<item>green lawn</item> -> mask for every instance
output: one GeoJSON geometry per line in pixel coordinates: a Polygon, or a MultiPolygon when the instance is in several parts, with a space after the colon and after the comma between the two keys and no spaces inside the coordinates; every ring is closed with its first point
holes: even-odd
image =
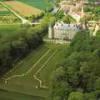
{"type": "MultiPolygon", "coordinates": [[[[0,84],[0,88],[3,89],[10,91],[18,92],[19,93],[23,93],[28,95],[37,96],[41,97],[48,98],[48,96],[50,92],[50,87],[51,77],[53,72],[56,68],[56,65],[60,63],[64,58],[64,53],[66,49],[66,47],[65,45],[49,44],[45,43],[47,44],[45,44],[41,46],[37,49],[29,54],[26,58],[21,61],[10,71],[3,77],[5,78],[1,80],[0,84]],[[40,80],[42,81],[42,85],[45,86],[49,87],[47,88],[40,88],[40,82],[34,78],[34,75],[40,80]],[[8,81],[5,81],[6,80],[8,81]]],[[[30,100],[32,99],[28,99],[26,100],[30,100]]],[[[14,99],[12,100],[17,100],[15,99],[14,99]]]]}
{"type": "Polygon", "coordinates": [[[13,38],[14,39],[13,37],[15,37],[18,36],[18,31],[20,30],[20,25],[0,25],[0,48],[1,46],[6,46],[6,44],[9,41],[13,38]],[[5,45],[4,44],[5,44],[5,45]]]}
{"type": "Polygon", "coordinates": [[[28,95],[23,94],[19,93],[13,92],[2,90],[0,90],[0,100],[44,100],[44,98],[40,97],[39,97],[28,95]]]}
{"type": "Polygon", "coordinates": [[[32,6],[43,10],[52,8],[52,2],[51,1],[53,0],[17,0],[20,1],[32,6]]]}
{"type": "Polygon", "coordinates": [[[2,25],[4,24],[0,25],[0,40],[3,39],[4,41],[4,38],[11,38],[9,37],[16,35],[14,34],[18,34],[17,31],[19,31],[20,27],[20,25],[15,24],[17,25],[11,25],[7,24],[9,25],[2,25]]]}
{"type": "Polygon", "coordinates": [[[42,69],[37,75],[42,81],[43,79],[43,83],[47,85],[47,86],[50,85],[50,80],[51,76],[50,76],[55,69],[56,69],[56,65],[61,63],[63,60],[65,54],[64,51],[65,53],[65,48],[67,47],[64,46],[59,46],[58,48],[57,46],[57,51],[53,58],[44,66],[46,67],[42,69]]]}
{"type": "Polygon", "coordinates": [[[3,33],[8,34],[10,33],[13,34],[13,32],[17,32],[15,31],[18,30],[20,27],[20,25],[11,25],[7,24],[9,25],[0,25],[0,34],[5,34],[3,33]]]}

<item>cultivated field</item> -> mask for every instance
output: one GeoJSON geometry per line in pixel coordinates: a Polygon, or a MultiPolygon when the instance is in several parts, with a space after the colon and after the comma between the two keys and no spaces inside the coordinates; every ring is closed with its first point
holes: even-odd
{"type": "Polygon", "coordinates": [[[0,24],[3,24],[1,25],[6,24],[20,23],[20,20],[10,11],[2,5],[0,3],[0,24]]]}
{"type": "Polygon", "coordinates": [[[0,12],[3,11],[9,11],[5,8],[4,8],[0,3],[0,12]]]}
{"type": "Polygon", "coordinates": [[[52,8],[53,7],[52,0],[16,0],[24,3],[25,3],[32,6],[33,7],[34,7],[44,10],[48,10],[52,8]]]}
{"type": "Polygon", "coordinates": [[[22,3],[18,1],[5,1],[7,2],[3,2],[12,8],[14,10],[20,14],[20,15],[25,16],[38,15],[41,13],[41,10],[38,9],[34,7],[32,7],[26,4],[22,3]]]}
{"type": "MultiPolygon", "coordinates": [[[[60,63],[64,58],[65,45],[60,45],[48,44],[44,44],[36,50],[31,53],[26,58],[21,61],[10,71],[4,76],[0,83],[0,88],[4,89],[8,91],[12,91],[20,93],[24,93],[24,94],[36,96],[40,97],[47,98],[50,92],[51,76],[53,72],[56,68],[56,65],[60,63]]],[[[39,99],[32,99],[35,100],[41,100],[39,99]]],[[[25,99],[28,100],[32,100],[30,99],[25,99]]]]}
{"type": "Polygon", "coordinates": [[[11,12],[0,4],[0,22],[2,18],[2,16],[6,16],[11,15],[11,12]]]}

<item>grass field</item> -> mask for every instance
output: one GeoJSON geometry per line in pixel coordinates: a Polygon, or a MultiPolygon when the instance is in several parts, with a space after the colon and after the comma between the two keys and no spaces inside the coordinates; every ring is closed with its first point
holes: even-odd
{"type": "Polygon", "coordinates": [[[44,10],[52,8],[52,2],[51,1],[53,0],[17,0],[23,2],[34,7],[44,10]]]}
{"type": "MultiPolygon", "coordinates": [[[[15,66],[12,70],[7,73],[1,81],[0,84],[0,88],[9,91],[13,91],[19,93],[23,93],[28,95],[37,96],[45,98],[47,98],[50,92],[49,90],[50,90],[51,77],[53,72],[56,68],[56,65],[60,63],[64,58],[64,54],[66,46],[65,45],[49,44],[45,44],[41,46],[36,50],[30,53],[26,58],[21,61],[16,65],[15,66]]],[[[32,100],[30,99],[25,99],[28,100],[32,100]]],[[[35,100],[39,100],[37,99],[32,99],[35,100]]],[[[17,99],[12,99],[15,100],[17,99]]]]}
{"type": "MultiPolygon", "coordinates": [[[[20,25],[0,25],[0,47],[4,46],[5,46],[5,42],[6,43],[12,39],[14,39],[14,37],[18,36],[18,32],[20,29],[20,25]]],[[[2,48],[0,48],[0,49],[1,49],[2,48]]]]}
{"type": "Polygon", "coordinates": [[[15,35],[15,34],[19,34],[16,32],[19,31],[21,27],[20,26],[20,25],[15,24],[14,26],[13,24],[11,25],[7,24],[9,25],[2,25],[4,24],[0,25],[0,40],[3,39],[4,40],[11,37],[15,35]],[[4,39],[4,38],[5,38],[6,39],[4,39]]]}
{"type": "Polygon", "coordinates": [[[4,90],[0,90],[0,100],[44,100],[44,98],[40,97],[39,97],[28,95],[23,94],[14,92],[9,92],[4,90]]]}
{"type": "Polygon", "coordinates": [[[14,34],[12,33],[17,31],[15,30],[18,30],[20,27],[20,25],[15,24],[14,26],[13,24],[11,25],[7,24],[9,25],[2,25],[4,24],[0,25],[0,35],[2,33],[6,33],[7,34],[11,33],[14,34]]]}

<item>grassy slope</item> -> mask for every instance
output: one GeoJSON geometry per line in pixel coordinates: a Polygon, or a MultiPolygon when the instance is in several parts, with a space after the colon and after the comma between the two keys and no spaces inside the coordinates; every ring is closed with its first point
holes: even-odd
{"type": "Polygon", "coordinates": [[[11,38],[9,37],[16,35],[14,34],[18,34],[17,31],[19,31],[20,27],[20,25],[15,24],[17,25],[11,25],[7,24],[9,25],[0,25],[0,39],[4,38],[2,39],[7,38],[11,38]]]}
{"type": "Polygon", "coordinates": [[[9,40],[10,42],[10,40],[13,36],[18,35],[17,31],[19,31],[20,27],[19,25],[0,25],[0,47],[3,46],[5,46],[6,44],[4,43],[7,43],[9,40]],[[4,44],[5,44],[5,45],[4,45],[4,44]]]}
{"type": "Polygon", "coordinates": [[[9,90],[10,91],[14,91],[27,94],[38,96],[44,97],[48,97],[49,91],[50,93],[49,89],[42,89],[40,88],[36,89],[36,86],[39,86],[39,82],[33,78],[33,75],[37,72],[39,68],[41,68],[46,61],[55,51],[56,49],[57,51],[55,55],[54,55],[52,59],[49,60],[49,61],[39,73],[41,77],[37,77],[40,78],[42,81],[43,79],[43,84],[49,86],[50,80],[50,76],[51,78],[52,73],[56,68],[56,64],[60,62],[64,57],[64,55],[65,45],[59,45],[61,46],[57,45],[45,44],[45,45],[41,47],[35,51],[34,51],[28,56],[17,65],[16,66],[14,70],[13,70],[4,77],[6,77],[14,75],[19,74],[26,72],[26,70],[30,69],[34,64],[34,63],[38,61],[38,60],[42,55],[48,51],[49,48],[50,51],[37,65],[28,75],[21,77],[14,78],[9,80],[8,83],[9,84],[4,84],[4,82],[3,80],[0,87],[3,89],[9,90]]]}
{"type": "Polygon", "coordinates": [[[17,31],[20,26],[18,25],[0,25],[0,34],[3,34],[4,36],[4,33],[7,34],[11,33],[12,34],[16,32],[16,29],[17,31]]]}
{"type": "Polygon", "coordinates": [[[57,47],[57,51],[58,50],[52,59],[46,64],[45,68],[42,69],[37,75],[42,81],[43,79],[44,84],[48,85],[46,86],[50,85],[50,80],[51,76],[49,76],[53,74],[52,73],[56,68],[57,64],[60,64],[63,60],[65,53],[64,53],[66,49],[64,48],[66,48],[64,44],[63,46],[61,46],[57,47]]]}

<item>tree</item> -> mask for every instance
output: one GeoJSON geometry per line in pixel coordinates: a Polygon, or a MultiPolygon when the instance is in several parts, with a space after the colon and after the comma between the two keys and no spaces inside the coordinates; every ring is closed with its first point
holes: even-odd
{"type": "Polygon", "coordinates": [[[84,98],[84,94],[80,92],[74,92],[70,93],[70,94],[68,98],[68,100],[86,100],[84,98]]]}
{"type": "Polygon", "coordinates": [[[95,10],[95,4],[96,0],[88,0],[90,4],[92,4],[94,7],[95,10]]]}
{"type": "Polygon", "coordinates": [[[84,94],[85,98],[85,100],[96,100],[96,96],[94,92],[90,93],[86,93],[84,94]]]}
{"type": "Polygon", "coordinates": [[[67,15],[63,17],[63,21],[66,23],[70,24],[71,23],[76,22],[75,19],[74,19],[69,15],[67,15]]]}

